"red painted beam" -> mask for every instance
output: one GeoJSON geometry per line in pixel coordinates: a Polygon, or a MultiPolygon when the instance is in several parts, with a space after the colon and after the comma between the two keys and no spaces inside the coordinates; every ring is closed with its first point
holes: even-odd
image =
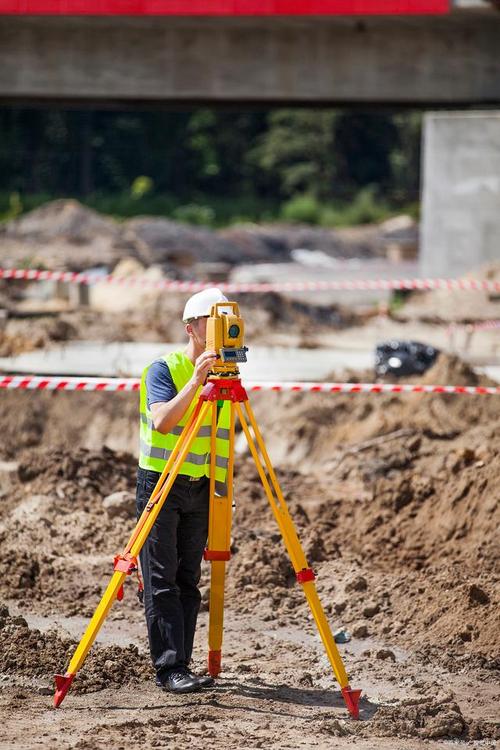
{"type": "Polygon", "coordinates": [[[233,16],[314,15],[381,15],[442,14],[450,11],[450,0],[0,0],[0,14],[23,15],[120,15],[139,16],[143,15],[210,16],[233,16]]]}

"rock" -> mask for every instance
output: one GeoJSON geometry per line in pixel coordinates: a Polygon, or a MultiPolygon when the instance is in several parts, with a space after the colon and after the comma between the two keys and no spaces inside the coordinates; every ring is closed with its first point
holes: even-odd
{"type": "Polygon", "coordinates": [[[236,668],[236,672],[243,674],[244,673],[250,673],[252,670],[250,666],[251,665],[243,664],[238,664],[236,668]]]}
{"type": "Polygon", "coordinates": [[[425,726],[418,732],[421,736],[427,739],[435,739],[443,737],[459,737],[465,732],[465,723],[457,706],[458,711],[453,711],[445,712],[429,719],[425,726]]]}
{"type": "Polygon", "coordinates": [[[378,614],[380,610],[380,605],[377,603],[373,603],[366,605],[363,609],[363,616],[369,618],[371,618],[378,614]]]}
{"type": "Polygon", "coordinates": [[[353,628],[352,633],[354,638],[364,638],[368,637],[369,633],[367,625],[364,623],[357,623],[353,628]]]}
{"type": "Polygon", "coordinates": [[[10,475],[16,475],[18,471],[19,463],[18,461],[0,461],[0,473],[4,473],[10,475]]]}
{"type": "Polygon", "coordinates": [[[115,492],[105,497],[102,502],[103,506],[109,517],[118,517],[129,518],[134,515],[135,507],[135,497],[133,493],[125,490],[121,491],[115,492]]]}
{"type": "Polygon", "coordinates": [[[13,616],[11,619],[12,624],[18,626],[22,628],[27,628],[28,626],[27,621],[21,616],[13,616]]]}
{"type": "Polygon", "coordinates": [[[343,644],[347,643],[351,640],[351,636],[349,632],[344,628],[338,628],[334,633],[334,637],[335,643],[343,644]]]}
{"type": "Polygon", "coordinates": [[[46,696],[48,695],[52,695],[55,689],[51,686],[39,686],[37,689],[37,693],[40,695],[46,696]]]}
{"type": "Polygon", "coordinates": [[[350,733],[340,720],[335,719],[330,721],[325,721],[320,725],[320,729],[321,733],[329,735],[336,737],[341,737],[348,736],[350,733]]]}
{"type": "Polygon", "coordinates": [[[481,604],[485,605],[490,603],[490,596],[481,588],[477,584],[473,584],[469,587],[468,596],[470,602],[474,604],[481,604]]]}
{"type": "Polygon", "coordinates": [[[336,614],[342,614],[346,608],[347,606],[347,601],[343,600],[336,602],[333,604],[333,608],[336,614]]]}
{"type": "Polygon", "coordinates": [[[312,687],[313,683],[313,679],[311,674],[306,672],[299,678],[299,684],[305,687],[312,687]]]}
{"type": "Polygon", "coordinates": [[[389,649],[379,649],[376,653],[375,655],[377,659],[381,660],[385,660],[390,659],[394,662],[396,661],[396,657],[394,653],[394,652],[389,649]]]}
{"type": "Polygon", "coordinates": [[[367,583],[366,579],[362,576],[356,576],[355,578],[346,584],[345,588],[346,592],[353,591],[365,591],[367,588],[367,583]]]}

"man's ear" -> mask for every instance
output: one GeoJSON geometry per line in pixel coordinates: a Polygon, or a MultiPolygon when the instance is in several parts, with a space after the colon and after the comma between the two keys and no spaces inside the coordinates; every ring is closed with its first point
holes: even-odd
{"type": "Polygon", "coordinates": [[[194,332],[193,329],[192,325],[191,323],[187,323],[186,325],[185,323],[185,328],[186,334],[190,337],[192,337],[194,332]]]}

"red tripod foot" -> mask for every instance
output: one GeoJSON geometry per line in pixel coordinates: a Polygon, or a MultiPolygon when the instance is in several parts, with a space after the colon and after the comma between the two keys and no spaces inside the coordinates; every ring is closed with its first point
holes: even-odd
{"type": "Polygon", "coordinates": [[[351,716],[355,719],[359,719],[359,703],[360,697],[362,690],[352,690],[349,686],[345,686],[341,691],[345,701],[346,705],[351,716]]]}
{"type": "Polygon", "coordinates": [[[208,656],[208,668],[209,674],[213,677],[217,677],[221,670],[221,651],[210,650],[208,656]]]}
{"type": "Polygon", "coordinates": [[[67,693],[75,676],[75,673],[67,673],[64,675],[55,674],[56,691],[54,697],[54,706],[55,708],[59,707],[67,693]]]}

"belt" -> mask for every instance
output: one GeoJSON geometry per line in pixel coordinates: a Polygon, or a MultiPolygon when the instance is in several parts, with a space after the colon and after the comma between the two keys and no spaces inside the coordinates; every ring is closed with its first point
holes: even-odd
{"type": "Polygon", "coordinates": [[[181,474],[177,474],[176,481],[179,480],[182,482],[199,482],[203,480],[207,480],[209,479],[205,476],[199,477],[195,477],[181,474]]]}

